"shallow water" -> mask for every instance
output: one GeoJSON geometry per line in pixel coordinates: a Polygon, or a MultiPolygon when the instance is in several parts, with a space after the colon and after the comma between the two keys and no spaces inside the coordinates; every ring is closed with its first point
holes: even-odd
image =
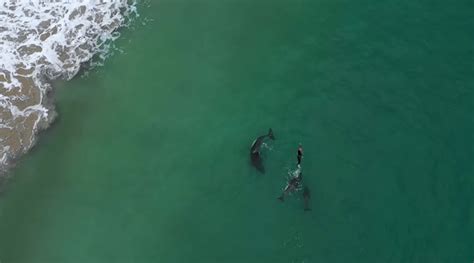
{"type": "MultiPolygon", "coordinates": [[[[12,162],[32,148],[36,141],[36,135],[38,131],[43,130],[54,120],[56,113],[47,95],[51,89],[49,81],[61,78],[69,80],[77,74],[82,64],[89,61],[95,56],[105,58],[108,53],[110,43],[120,35],[116,30],[125,25],[136,16],[134,1],[121,0],[104,2],[100,3],[82,0],[72,1],[35,1],[22,0],[18,1],[2,1],[0,8],[0,163],[0,180],[4,179],[3,173],[12,162]]],[[[94,63],[100,63],[99,59],[94,63]]]]}
{"type": "Polygon", "coordinates": [[[379,262],[470,262],[474,260],[473,117],[473,6],[471,1],[458,1],[449,5],[430,1],[379,2],[319,1],[163,1],[139,4],[140,15],[150,22],[125,31],[116,44],[126,53],[113,56],[104,67],[91,71],[88,77],[57,84],[59,120],[41,139],[34,151],[22,160],[0,202],[0,261],[5,262],[379,262]],[[305,151],[303,162],[304,184],[312,189],[311,212],[304,212],[301,193],[289,197],[284,204],[276,199],[285,185],[288,169],[294,169],[298,142],[303,144],[305,151]],[[249,164],[249,146],[256,136],[266,133],[269,127],[273,128],[276,139],[265,152],[266,175],[259,175],[249,164]]]}

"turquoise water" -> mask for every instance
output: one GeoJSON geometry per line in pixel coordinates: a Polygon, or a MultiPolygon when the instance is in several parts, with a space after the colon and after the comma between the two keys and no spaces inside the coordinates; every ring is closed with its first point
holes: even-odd
{"type": "Polygon", "coordinates": [[[472,262],[474,258],[474,173],[472,158],[474,152],[473,39],[473,1],[457,1],[448,4],[437,1],[240,1],[182,1],[139,3],[141,19],[147,18],[148,24],[125,30],[116,44],[126,53],[113,55],[103,67],[91,71],[88,77],[57,84],[58,122],[42,135],[39,144],[13,171],[13,178],[0,199],[0,259],[2,263],[19,262],[472,262]],[[311,212],[304,212],[301,193],[289,197],[284,204],[276,200],[285,184],[288,168],[293,170],[299,141],[306,151],[303,162],[304,182],[312,191],[311,212]],[[265,152],[266,174],[260,175],[249,164],[249,147],[254,138],[265,133],[269,127],[273,128],[276,139],[265,152]]]}

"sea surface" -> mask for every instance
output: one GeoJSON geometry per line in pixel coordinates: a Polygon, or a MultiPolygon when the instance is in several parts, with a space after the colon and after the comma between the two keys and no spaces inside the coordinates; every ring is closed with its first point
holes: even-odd
{"type": "Polygon", "coordinates": [[[103,262],[306,262],[474,262],[474,2],[470,0],[441,1],[415,0],[408,1],[284,0],[155,0],[137,2],[139,18],[128,27],[119,29],[121,36],[114,41],[115,51],[100,67],[87,68],[70,81],[54,81],[54,96],[58,117],[52,126],[40,135],[37,145],[10,172],[11,176],[0,197],[0,262],[96,263],[103,262]],[[301,190],[280,203],[277,199],[296,163],[296,152],[299,142],[304,146],[303,184],[311,189],[311,211],[304,211],[301,190]],[[249,147],[256,137],[267,133],[269,128],[273,129],[276,141],[267,141],[262,151],[266,173],[261,175],[249,163],[249,147]]]}
{"type": "Polygon", "coordinates": [[[58,79],[72,79],[79,71],[84,63],[91,65],[100,64],[109,55],[113,41],[121,35],[117,28],[129,25],[132,18],[138,15],[136,11],[136,2],[129,0],[103,1],[89,0],[64,1],[23,0],[10,1],[0,1],[0,183],[4,182],[6,170],[17,160],[35,145],[38,132],[48,127],[57,115],[54,104],[50,95],[52,90],[51,81],[58,79]]]}

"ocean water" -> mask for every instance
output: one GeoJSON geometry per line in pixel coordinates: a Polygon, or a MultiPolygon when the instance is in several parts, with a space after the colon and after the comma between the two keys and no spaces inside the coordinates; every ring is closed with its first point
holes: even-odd
{"type": "Polygon", "coordinates": [[[100,67],[89,70],[87,76],[54,83],[58,119],[52,127],[40,135],[39,143],[16,167],[0,200],[0,259],[1,263],[20,262],[472,262],[474,258],[474,142],[473,1],[461,0],[448,3],[439,1],[310,1],[178,0],[138,2],[140,19],[114,42],[119,50],[100,67]],[[276,199],[284,188],[289,171],[295,168],[297,143],[304,146],[303,184],[311,189],[311,212],[303,211],[302,193],[298,192],[281,203],[276,199]],[[266,133],[271,126],[277,139],[263,149],[266,174],[260,174],[249,165],[249,146],[256,137],[266,133]]]}
{"type": "Polygon", "coordinates": [[[137,15],[135,2],[126,0],[108,1],[83,0],[71,1],[37,1],[22,0],[18,1],[0,1],[0,159],[0,179],[4,179],[4,172],[16,160],[30,149],[36,143],[36,134],[49,126],[56,116],[56,112],[49,96],[51,89],[50,81],[58,78],[71,79],[79,72],[82,63],[87,63],[95,56],[93,63],[97,64],[104,60],[114,39],[118,38],[120,34],[117,29],[128,24],[130,20],[137,15]]]}

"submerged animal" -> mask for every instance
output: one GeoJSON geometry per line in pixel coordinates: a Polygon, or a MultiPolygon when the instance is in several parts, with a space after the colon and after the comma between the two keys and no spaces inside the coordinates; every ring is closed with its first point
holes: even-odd
{"type": "Polygon", "coordinates": [[[303,191],[304,207],[304,211],[311,211],[311,209],[309,207],[309,201],[311,197],[311,194],[309,188],[305,186],[303,191]]]}
{"type": "Polygon", "coordinates": [[[280,197],[278,197],[279,200],[283,202],[285,197],[286,196],[295,191],[298,190],[299,185],[302,180],[302,172],[299,170],[298,170],[296,175],[290,178],[290,179],[287,184],[287,185],[284,190],[280,197]]]}
{"type": "Polygon", "coordinates": [[[270,138],[271,140],[275,140],[272,129],[270,127],[268,134],[260,136],[256,139],[254,141],[251,146],[250,153],[250,157],[251,163],[256,169],[262,173],[265,173],[265,171],[262,160],[260,151],[261,147],[264,142],[265,138],[270,138]]]}

